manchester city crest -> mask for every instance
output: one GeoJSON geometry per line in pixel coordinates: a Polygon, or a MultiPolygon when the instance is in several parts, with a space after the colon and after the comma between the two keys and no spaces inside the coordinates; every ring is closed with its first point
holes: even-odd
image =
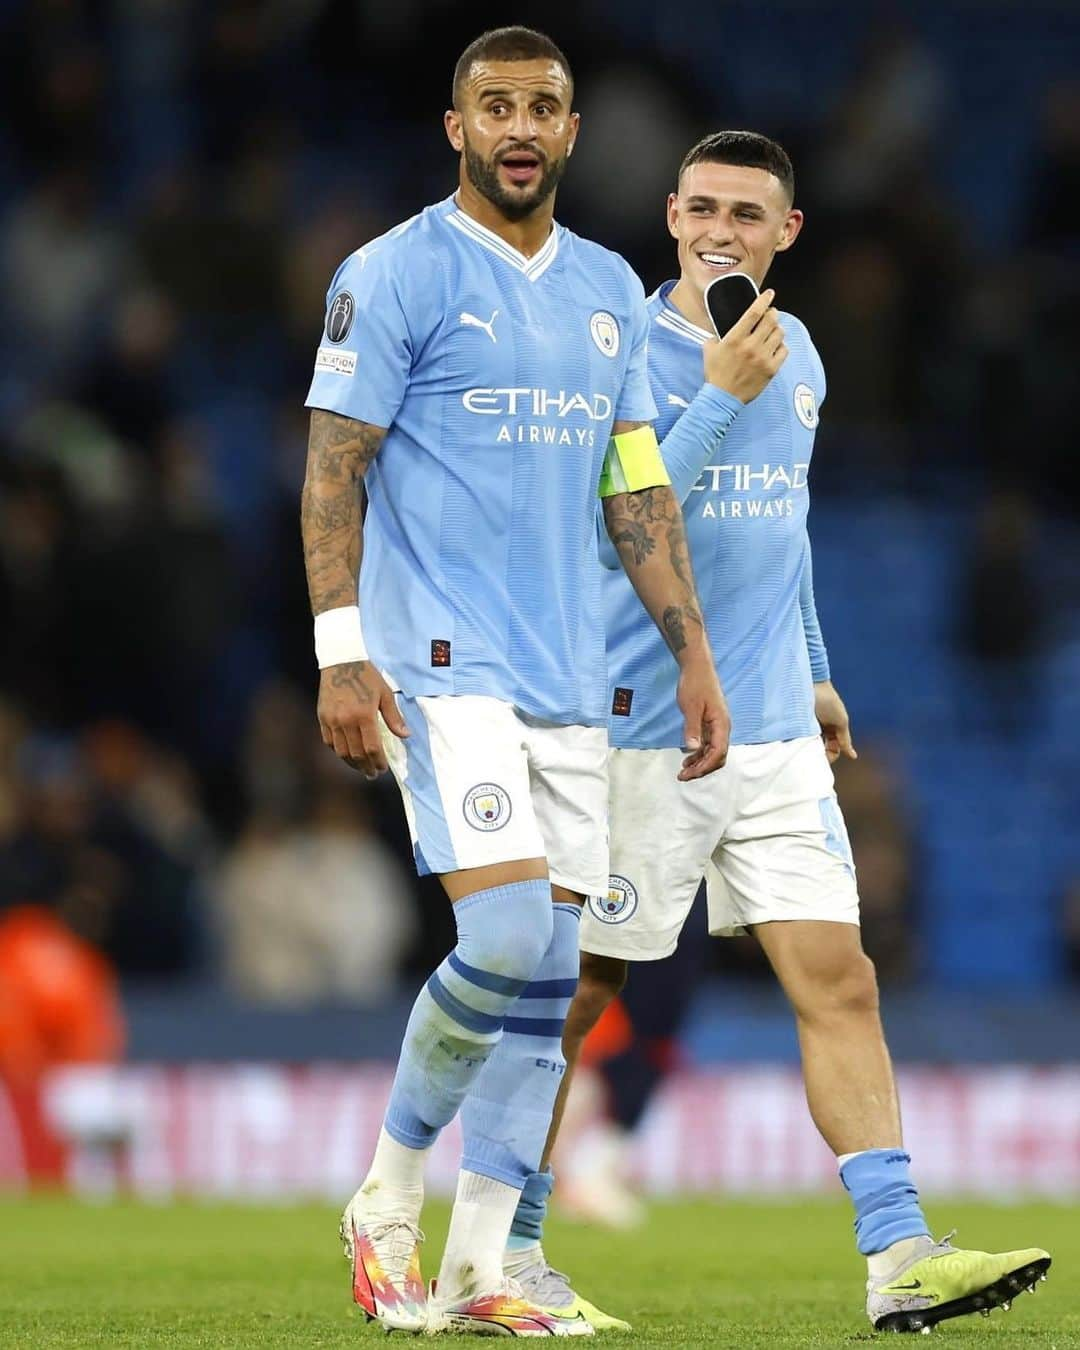
{"type": "Polygon", "coordinates": [[[490,832],[503,828],[511,817],[512,807],[509,795],[503,788],[496,784],[488,782],[477,785],[466,794],[463,805],[463,812],[467,823],[475,829],[485,832],[490,832]]]}
{"type": "Polygon", "coordinates": [[[795,388],[793,396],[795,412],[801,423],[808,429],[812,429],[818,425],[818,414],[816,400],[813,390],[806,383],[799,383],[795,388]]]}
{"type": "Polygon", "coordinates": [[[609,358],[613,358],[617,355],[620,344],[620,334],[618,324],[613,315],[606,311],[595,311],[590,318],[590,332],[594,342],[600,351],[609,358]]]}
{"type": "Polygon", "coordinates": [[[638,905],[638,894],[633,884],[627,879],[618,875],[610,875],[609,880],[609,887],[606,895],[590,896],[588,900],[590,911],[596,919],[605,924],[616,924],[624,922],[632,916],[638,905]]]}

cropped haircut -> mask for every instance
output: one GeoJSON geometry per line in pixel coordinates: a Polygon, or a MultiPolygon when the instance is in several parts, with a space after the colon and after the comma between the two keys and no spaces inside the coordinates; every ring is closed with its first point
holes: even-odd
{"type": "Polygon", "coordinates": [[[785,189],[789,202],[794,200],[795,183],[793,166],[787,153],[778,143],[759,133],[742,130],[725,130],[705,136],[688,151],[679,169],[679,181],[687,169],[697,163],[708,162],[762,169],[774,175],[785,189]]]}
{"type": "Polygon", "coordinates": [[[459,107],[459,94],[473,64],[479,61],[522,61],[546,59],[563,67],[572,94],[573,88],[573,76],[566,56],[553,40],[538,31],[522,26],[509,26],[486,31],[470,43],[462,53],[455,65],[452,90],[452,106],[459,107]]]}

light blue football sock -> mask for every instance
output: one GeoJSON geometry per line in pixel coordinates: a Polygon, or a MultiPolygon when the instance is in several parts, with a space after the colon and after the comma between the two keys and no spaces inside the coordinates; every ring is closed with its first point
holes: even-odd
{"type": "Polygon", "coordinates": [[[507,1251],[518,1251],[542,1241],[548,1203],[555,1181],[551,1168],[543,1172],[532,1172],[526,1181],[512,1223],[507,1245],[507,1251]]]}
{"type": "Polygon", "coordinates": [[[503,1034],[504,1018],[545,958],[553,933],[550,883],[544,878],[480,891],[453,905],[458,931],[458,944],[421,989],[409,1018],[384,1123],[387,1132],[403,1146],[426,1149],[458,1111],[468,1091],[503,1034]]]}
{"type": "Polygon", "coordinates": [[[503,1036],[476,1080],[461,1110],[464,1135],[463,1168],[521,1188],[538,1169],[551,1120],[554,1102],[565,1068],[562,1047],[563,1026],[577,983],[579,965],[578,932],[581,908],[572,904],[553,904],[553,932],[550,945],[532,980],[505,1019],[503,1036]]]}
{"type": "Polygon", "coordinates": [[[854,1224],[858,1249],[864,1256],[883,1251],[899,1240],[929,1234],[929,1229],[919,1204],[918,1193],[909,1173],[910,1156],[900,1148],[865,1150],[854,1155],[840,1170],[841,1180],[851,1195],[856,1215],[854,1224]]]}

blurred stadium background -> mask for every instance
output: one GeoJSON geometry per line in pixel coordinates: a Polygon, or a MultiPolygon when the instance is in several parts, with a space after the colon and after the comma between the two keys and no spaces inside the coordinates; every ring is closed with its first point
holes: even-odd
{"type": "MultiPolygon", "coordinates": [[[[455,164],[440,130],[454,58],[488,24],[524,20],[550,31],[574,63],[584,133],[557,210],[561,221],[626,253],[650,289],[674,270],[662,207],[682,152],[706,130],[745,125],[777,136],[793,154],[807,229],[774,273],[780,304],[809,323],[830,377],[812,476],[816,589],[835,679],[850,707],[861,758],[838,775],[860,872],[866,942],[882,977],[889,1034],[904,1075],[909,1140],[927,1189],[1080,1195],[1080,457],[1077,452],[1080,271],[1080,14],[1073,3],[741,4],[589,0],[571,7],[362,0],[46,0],[1,8],[0,47],[0,1183],[60,1178],[83,1190],[346,1196],[366,1164],[404,1017],[418,982],[452,944],[442,893],[413,877],[394,787],[350,776],[317,742],[310,630],[297,522],[307,425],[303,405],[329,277],[344,254],[454,187],[455,164]]],[[[791,1022],[752,941],[707,944],[695,933],[672,980],[702,977],[675,1047],[680,1069],[643,1123],[636,1159],[650,1190],[790,1191],[832,1186],[832,1164],[804,1115],[791,1022]]],[[[437,1185],[453,1175],[455,1138],[440,1143],[437,1185]]]]}

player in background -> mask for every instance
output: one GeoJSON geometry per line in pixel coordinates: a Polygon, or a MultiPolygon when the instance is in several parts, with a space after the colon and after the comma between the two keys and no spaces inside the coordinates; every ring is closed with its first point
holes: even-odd
{"type": "MultiPolygon", "coordinates": [[[[876,1329],[917,1330],[949,1317],[1005,1303],[1045,1272],[1050,1258],[1039,1248],[994,1255],[957,1249],[930,1237],[903,1147],[896,1088],[880,1021],[875,971],[861,947],[855,871],[829,765],[840,754],[855,756],[845,706],[832,684],[814,604],[807,522],[807,478],[825,382],[821,361],[802,322],[772,308],[773,291],[764,291],[720,342],[712,336],[703,290],[713,278],[740,269],[762,284],[775,254],[793,246],[801,227],[790,160],[780,146],[755,133],[722,131],[690,149],[668,202],[668,228],[678,244],[680,275],[650,297],[649,367],[667,469],[682,501],[706,622],[732,715],[731,749],[724,773],[699,782],[675,782],[680,726],[669,710],[671,681],[659,644],[636,615],[629,588],[610,570],[605,584],[611,702],[611,891],[589,901],[581,926],[582,972],[563,1038],[567,1067],[553,1125],[553,1137],[582,1040],[626,980],[629,962],[663,958],[672,952],[702,877],[706,876],[710,933],[725,936],[748,930],[759,940],[795,1012],[809,1109],[854,1204],[857,1245],[868,1261],[867,1312],[876,1329]]],[[[584,1310],[596,1324],[612,1325],[545,1264],[539,1240],[551,1173],[528,1179],[505,1263],[539,1305],[584,1310]]]]}
{"type": "Polygon", "coordinates": [[[597,496],[636,593],[662,630],[673,659],[685,755],[676,771],[689,779],[711,772],[724,761],[729,726],[687,558],[682,517],[657,448],[645,359],[649,320],[640,283],[621,258],[553,223],[554,194],[579,130],[568,63],[551,39],[525,28],[485,32],[458,60],[445,130],[460,159],[458,191],[350,255],[333,279],[308,404],[313,411],[301,521],[320,675],[318,711],[324,742],[369,777],[390,765],[401,789],[420,872],[438,874],[456,912],[458,944],[421,990],[410,1017],[375,1158],[341,1222],[357,1303],[388,1328],[528,1335],[591,1334],[578,1314],[542,1313],[503,1275],[502,1254],[523,1181],[538,1168],[563,1064],[560,1035],[578,973],[578,925],[583,897],[607,887],[607,685],[596,524],[597,496]],[[436,1298],[426,1299],[418,1265],[424,1164],[432,1143],[460,1108],[466,1142],[436,1298]],[[362,529],[361,484],[370,503],[362,529]]]}

